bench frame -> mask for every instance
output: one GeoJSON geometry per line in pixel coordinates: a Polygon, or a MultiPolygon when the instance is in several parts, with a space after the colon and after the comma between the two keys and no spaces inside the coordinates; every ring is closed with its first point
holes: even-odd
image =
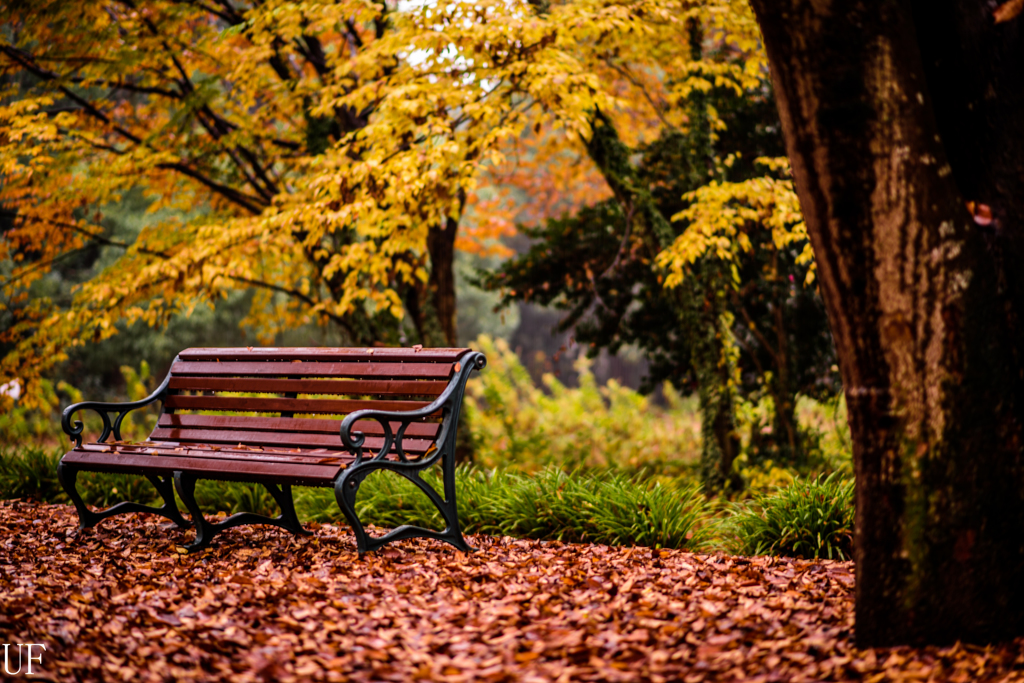
{"type": "MultiPolygon", "coordinates": [[[[410,411],[357,410],[347,415],[340,425],[341,444],[354,455],[354,460],[338,474],[333,485],[337,502],[354,531],[360,556],[399,539],[422,537],[444,541],[463,551],[472,551],[462,534],[458,518],[455,475],[455,450],[458,421],[467,381],[471,373],[486,366],[486,358],[480,352],[469,352],[459,358],[459,363],[445,390],[428,406],[410,411]],[[418,487],[438,509],[447,526],[440,532],[412,525],[403,525],[380,537],[370,537],[359,519],[355,507],[358,489],[367,476],[376,470],[388,470],[405,478],[418,487]],[[422,457],[410,461],[401,446],[408,426],[438,412],[442,415],[441,425],[433,447],[422,457]],[[382,426],[385,441],[380,449],[364,457],[365,434],[352,430],[359,420],[375,420],[382,426]],[[444,493],[443,497],[421,478],[421,473],[439,462],[442,468],[444,493]],[[393,421],[401,424],[396,432],[390,427],[393,421]]],[[[143,475],[153,484],[164,503],[159,508],[125,500],[101,511],[90,510],[77,490],[76,479],[79,471],[98,471],[80,463],[68,464],[62,458],[57,471],[59,480],[77,510],[80,529],[90,528],[113,515],[138,512],[162,515],[181,528],[196,527],[196,539],[183,547],[188,554],[206,548],[217,534],[229,528],[245,524],[261,524],[277,526],[299,535],[310,535],[309,531],[303,528],[295,512],[290,482],[276,482],[220,473],[210,477],[178,471],[169,476],[160,467],[149,473],[133,468],[129,473],[143,475]],[[201,479],[259,482],[268,490],[281,509],[281,514],[273,518],[249,512],[237,513],[218,523],[212,523],[205,518],[195,498],[195,484],[201,479]],[[193,520],[186,520],[179,511],[174,495],[176,490],[193,520]]],[[[121,424],[131,411],[166,400],[171,372],[150,396],[138,401],[117,403],[83,402],[71,405],[62,412],[61,426],[77,448],[82,446],[83,422],[71,419],[78,410],[91,410],[102,418],[103,430],[96,443],[106,443],[110,436],[121,442],[121,424]]]]}

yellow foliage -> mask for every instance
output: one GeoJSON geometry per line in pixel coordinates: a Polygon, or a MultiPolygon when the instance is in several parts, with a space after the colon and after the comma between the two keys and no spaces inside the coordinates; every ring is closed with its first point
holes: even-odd
{"type": "MultiPolygon", "coordinates": [[[[116,334],[118,322],[163,325],[170,316],[219,299],[237,287],[261,290],[246,321],[266,341],[281,329],[312,321],[336,324],[353,335],[374,333],[376,323],[357,333],[355,318],[404,315],[403,291],[424,287],[429,267],[427,235],[472,209],[474,220],[457,244],[468,250],[500,252],[494,241],[512,230],[510,216],[489,211],[480,187],[516,167],[516,149],[532,136],[548,147],[535,160],[577,158],[594,110],[605,112],[634,144],[688,124],[677,102],[695,90],[756,88],[767,69],[752,12],[741,0],[571,0],[544,7],[519,0],[482,0],[419,4],[399,10],[369,0],[270,0],[249,5],[146,0],[136,3],[39,0],[0,7],[0,21],[9,29],[0,40],[0,67],[7,83],[0,94],[0,204],[18,210],[14,225],[0,240],[0,261],[12,264],[0,284],[0,312],[14,317],[0,339],[10,350],[0,363],[0,383],[16,377],[24,382],[26,407],[45,404],[42,378],[72,347],[116,334]],[[77,289],[71,309],[28,292],[59,260],[96,242],[124,248],[118,262],[77,289]],[[103,234],[100,209],[140,186],[160,216],[130,244],[115,244],[103,234]],[[687,42],[687,21],[701,22],[717,48],[713,59],[694,60],[687,42]]],[[[563,185],[593,175],[583,161],[580,169],[563,175],[563,185]]],[[[608,190],[591,181],[590,196],[608,190]]]]}
{"type": "MultiPolygon", "coordinates": [[[[770,230],[774,248],[780,250],[792,245],[803,246],[796,263],[811,265],[805,284],[810,285],[814,278],[813,255],[792,180],[764,176],[737,183],[713,181],[686,196],[692,203],[688,208],[672,217],[673,221],[682,220],[687,222],[687,228],[671,246],[658,255],[657,263],[668,271],[665,287],[674,287],[681,283],[689,267],[700,258],[709,256],[726,261],[734,261],[743,253],[749,253],[753,247],[747,231],[761,229],[770,230]]],[[[784,159],[758,159],[770,170],[788,172],[788,161],[784,159]]]]}

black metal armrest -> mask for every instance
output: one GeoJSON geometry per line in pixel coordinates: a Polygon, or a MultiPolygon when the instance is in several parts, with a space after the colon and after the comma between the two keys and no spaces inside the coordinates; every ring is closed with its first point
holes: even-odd
{"type": "Polygon", "coordinates": [[[116,440],[121,441],[120,427],[123,421],[129,412],[138,408],[144,407],[165,398],[170,378],[170,372],[161,384],[149,397],[133,402],[97,402],[87,401],[70,405],[62,412],[61,425],[63,430],[71,439],[77,448],[82,445],[82,433],[84,429],[83,423],[77,420],[71,426],[71,418],[74,413],[80,410],[91,410],[99,414],[103,422],[103,430],[98,442],[102,443],[113,433],[116,440]],[[118,415],[112,424],[109,415],[117,411],[118,415]]]}
{"type": "Polygon", "coordinates": [[[410,424],[443,410],[442,428],[436,439],[436,444],[444,444],[449,434],[452,421],[449,417],[451,410],[460,406],[466,383],[472,371],[482,369],[486,364],[486,358],[482,353],[473,352],[460,359],[461,367],[442,394],[428,406],[413,411],[387,411],[368,409],[356,411],[346,416],[341,425],[340,434],[342,442],[355,456],[355,464],[361,462],[365,436],[362,432],[352,431],[355,424],[361,420],[374,420],[381,424],[384,436],[384,442],[381,447],[373,456],[373,460],[385,459],[394,444],[400,461],[409,462],[402,447],[405,432],[410,424]],[[391,422],[399,422],[400,426],[397,433],[392,432],[391,422]]]}

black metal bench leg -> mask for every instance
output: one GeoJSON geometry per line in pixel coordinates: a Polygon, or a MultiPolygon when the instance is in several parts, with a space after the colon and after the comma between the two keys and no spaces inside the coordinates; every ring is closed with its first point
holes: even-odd
{"type": "Polygon", "coordinates": [[[174,486],[172,476],[166,476],[162,477],[155,475],[146,475],[148,480],[152,483],[159,493],[165,504],[160,509],[162,514],[173,522],[180,528],[184,529],[192,527],[192,522],[184,518],[178,508],[174,493],[174,486]]]}
{"type": "Polygon", "coordinates": [[[169,477],[162,478],[152,475],[145,475],[157,490],[164,502],[160,508],[129,501],[125,501],[100,511],[90,510],[77,490],[77,476],[81,469],[65,465],[62,461],[58,466],[58,479],[74,505],[79,517],[81,529],[90,528],[107,518],[119,514],[138,512],[162,515],[183,529],[192,525],[183,518],[177,507],[169,477]]]}
{"type": "Polygon", "coordinates": [[[338,479],[335,485],[335,496],[340,508],[352,528],[356,538],[358,555],[362,556],[368,551],[370,539],[359,519],[355,509],[355,502],[358,489],[367,473],[359,472],[350,469],[342,474],[338,479]]]}
{"type": "Polygon", "coordinates": [[[274,498],[281,510],[281,514],[273,520],[281,523],[278,525],[297,535],[313,535],[312,532],[304,528],[297,516],[294,505],[294,501],[291,488],[291,485],[285,484],[278,487],[271,484],[263,484],[274,498]]]}
{"type": "Polygon", "coordinates": [[[58,466],[57,471],[58,479],[76,509],[79,519],[79,529],[89,528],[97,524],[102,518],[88,508],[77,490],[76,482],[79,469],[67,466],[62,461],[58,466]]]}
{"type": "Polygon", "coordinates": [[[454,474],[451,475],[451,481],[446,483],[448,498],[444,499],[419,477],[418,470],[411,470],[403,464],[376,461],[378,462],[365,462],[342,473],[335,485],[336,498],[356,537],[357,549],[360,555],[376,550],[393,541],[409,538],[430,538],[447,542],[459,550],[467,552],[476,550],[465,541],[459,526],[454,496],[454,474]],[[373,471],[378,469],[393,471],[414,483],[435,504],[447,525],[444,531],[439,532],[411,525],[403,525],[378,538],[369,537],[355,512],[355,502],[359,487],[364,479],[373,471]]]}
{"type": "Polygon", "coordinates": [[[175,471],[174,478],[174,486],[188,509],[196,528],[196,538],[192,543],[181,546],[190,554],[207,548],[215,536],[226,529],[247,524],[260,524],[277,526],[298,535],[313,535],[310,531],[303,528],[296,514],[290,485],[277,486],[270,484],[264,484],[280,507],[283,514],[273,518],[249,512],[237,513],[218,523],[212,523],[206,520],[195,498],[195,487],[197,480],[195,476],[175,471]]]}
{"type": "Polygon", "coordinates": [[[176,471],[173,476],[174,486],[189,512],[196,530],[196,537],[193,542],[182,546],[189,554],[199,551],[209,546],[217,531],[205,518],[195,498],[195,487],[197,479],[192,476],[176,471]]]}

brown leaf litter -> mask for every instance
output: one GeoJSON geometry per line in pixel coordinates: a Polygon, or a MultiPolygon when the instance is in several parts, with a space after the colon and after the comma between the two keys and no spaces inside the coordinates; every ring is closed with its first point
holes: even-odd
{"type": "Polygon", "coordinates": [[[468,555],[429,540],[405,541],[359,560],[349,528],[314,524],[315,536],[299,539],[271,527],[242,527],[218,536],[212,549],[195,556],[178,556],[174,544],[190,541],[191,532],[162,527],[157,517],[134,515],[111,519],[82,533],[70,506],[0,502],[0,643],[45,643],[42,668],[35,663],[32,677],[62,681],[682,681],[929,681],[1024,680],[1024,639],[1000,646],[967,646],[857,650],[852,643],[854,577],[851,563],[693,554],[687,552],[529,541],[487,536],[469,537],[479,551],[468,555]]]}

